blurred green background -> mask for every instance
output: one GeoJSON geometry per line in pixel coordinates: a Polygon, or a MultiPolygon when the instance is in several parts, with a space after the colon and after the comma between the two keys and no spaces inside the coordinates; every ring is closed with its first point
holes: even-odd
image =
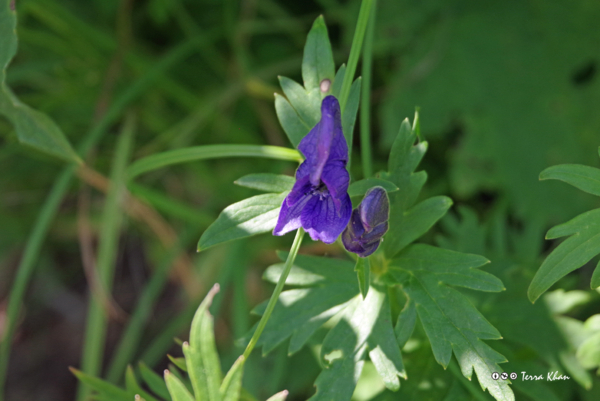
{"type": "MultiPolygon", "coordinates": [[[[460,206],[472,206],[483,221],[501,209],[505,225],[517,235],[527,235],[533,251],[527,276],[529,280],[539,263],[545,229],[598,205],[594,197],[556,182],[538,182],[538,174],[546,167],[562,163],[599,164],[600,102],[600,1],[539,0],[492,2],[461,0],[378,0],[374,48],[372,103],[375,171],[385,168],[387,152],[402,119],[411,116],[419,105],[423,135],[431,145],[422,165],[430,176],[423,195],[447,194],[460,206]]],[[[153,80],[138,99],[119,111],[136,114],[137,122],[133,159],[169,149],[206,144],[264,144],[290,146],[273,110],[273,92],[280,92],[276,76],[284,75],[299,81],[303,43],[314,18],[324,14],[338,66],[347,60],[360,1],[320,0],[297,2],[278,0],[17,0],[19,50],[8,70],[8,84],[24,102],[52,116],[73,144],[78,142],[136,82],[164,60],[175,57],[175,63],[153,80]]],[[[271,287],[259,279],[265,267],[276,260],[274,250],[288,248],[292,238],[258,237],[195,254],[195,241],[224,207],[256,193],[233,184],[233,180],[252,172],[294,173],[294,163],[254,159],[223,159],[172,166],[141,176],[130,189],[136,197],[150,204],[163,223],[158,230],[147,224],[153,218],[128,218],[122,229],[113,296],[117,308],[110,325],[106,356],[108,363],[136,301],[161,264],[172,265],[167,258],[172,246],[159,235],[178,241],[185,252],[153,310],[133,356],[162,371],[173,337],[184,334],[195,308],[214,281],[223,285],[215,306],[217,343],[228,366],[240,352],[233,341],[246,333],[255,319],[249,310],[270,295],[271,287]]],[[[45,241],[26,299],[12,352],[6,399],[72,400],[76,383],[66,366],[79,366],[88,291],[82,257],[95,250],[104,194],[81,180],[73,184],[45,241]]],[[[0,334],[7,295],[27,237],[52,184],[63,164],[21,146],[6,119],[0,123],[0,334]]],[[[320,368],[308,349],[288,360],[283,347],[262,360],[256,352],[255,369],[246,369],[245,388],[262,398],[287,387],[298,400],[308,398],[320,368]]],[[[120,122],[85,159],[97,172],[108,175],[120,122]]],[[[567,288],[587,288],[592,270],[585,268],[569,277],[567,288]]],[[[303,252],[339,254],[339,248],[312,243],[303,252]]],[[[354,158],[359,159],[359,133],[355,133],[354,158]]],[[[360,163],[353,163],[353,175],[361,179],[360,163]]],[[[525,300],[525,287],[513,296],[525,300]]]]}

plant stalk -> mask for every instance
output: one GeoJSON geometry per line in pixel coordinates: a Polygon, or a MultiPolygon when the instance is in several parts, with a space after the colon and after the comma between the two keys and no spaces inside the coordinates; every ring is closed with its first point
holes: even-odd
{"type": "Polygon", "coordinates": [[[248,358],[259,339],[271,315],[280,295],[300,247],[304,234],[304,230],[300,227],[297,232],[289,254],[285,263],[283,271],[276,286],[265,311],[260,320],[257,328],[244,352],[244,360],[248,360],[248,358]]]}
{"type": "Polygon", "coordinates": [[[363,169],[363,173],[365,178],[371,177],[373,173],[372,162],[372,155],[370,135],[371,93],[372,71],[372,60],[374,33],[377,0],[373,0],[372,9],[367,30],[366,35],[363,53],[362,72],[363,81],[362,82],[360,116],[360,126],[361,154],[363,169]]]}

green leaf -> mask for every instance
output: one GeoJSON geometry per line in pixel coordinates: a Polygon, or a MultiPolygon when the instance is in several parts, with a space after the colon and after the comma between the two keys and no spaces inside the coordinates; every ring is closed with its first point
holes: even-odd
{"type": "Polygon", "coordinates": [[[535,302],[543,293],[564,276],[589,262],[592,258],[600,253],[600,209],[596,209],[580,215],[565,223],[555,227],[548,231],[546,238],[551,239],[571,235],[552,251],[544,261],[532,280],[528,290],[528,297],[531,302],[535,302]]]}
{"type": "MultiPolygon", "coordinates": [[[[375,324],[372,329],[368,339],[369,355],[377,371],[383,380],[386,387],[393,391],[397,391],[400,387],[400,377],[406,379],[407,377],[399,347],[392,324],[392,317],[389,303],[389,299],[386,295],[375,324]]],[[[383,294],[387,294],[387,289],[381,286],[377,290],[383,294]]]]}
{"type": "Polygon", "coordinates": [[[370,267],[369,260],[366,258],[358,257],[356,263],[354,270],[357,273],[357,277],[360,291],[364,299],[368,293],[370,278],[370,267]]]}
{"type": "Polygon", "coordinates": [[[436,196],[423,201],[402,213],[394,208],[399,204],[396,202],[390,202],[390,217],[389,230],[384,242],[387,256],[391,257],[401,250],[406,246],[424,234],[440,219],[444,216],[452,205],[452,200],[444,196],[436,196]]]}
{"type": "Polygon", "coordinates": [[[190,393],[185,386],[175,375],[171,373],[167,370],[165,370],[164,377],[166,384],[173,401],[194,401],[194,397],[190,393]]]}
{"type": "Polygon", "coordinates": [[[309,132],[312,127],[308,126],[298,115],[286,98],[276,93],[275,96],[275,107],[278,118],[283,129],[291,143],[296,148],[297,148],[302,138],[309,132]]]}
{"type": "Polygon", "coordinates": [[[234,363],[225,377],[221,385],[220,390],[221,399],[224,401],[238,401],[240,394],[243,372],[244,364],[245,360],[242,354],[234,363]]]}
{"type": "Polygon", "coordinates": [[[342,128],[349,150],[351,150],[353,142],[353,133],[357,115],[360,101],[361,83],[363,78],[359,77],[353,83],[348,98],[345,109],[343,110],[342,119],[342,128]]]}
{"type": "Polygon", "coordinates": [[[591,280],[591,288],[594,289],[600,287],[600,261],[599,261],[593,273],[591,280]]]}
{"type": "Polygon", "coordinates": [[[295,178],[290,176],[265,173],[259,173],[257,174],[250,174],[242,177],[234,182],[234,183],[238,185],[263,191],[279,193],[291,190],[295,182],[295,178]]]}
{"type": "Polygon", "coordinates": [[[267,194],[255,196],[233,204],[225,208],[214,223],[202,234],[198,244],[198,251],[202,251],[212,246],[233,240],[271,231],[273,230],[276,224],[281,205],[288,192],[277,194],[267,194]]]}
{"type": "Polygon", "coordinates": [[[164,380],[157,374],[153,371],[144,363],[140,361],[139,368],[142,378],[150,390],[162,398],[170,400],[170,396],[164,380]]]}
{"type": "Polygon", "coordinates": [[[396,339],[400,348],[402,348],[410,338],[413,332],[416,322],[416,309],[414,301],[409,299],[398,317],[398,319],[395,327],[395,331],[396,339]]]}
{"type": "Polygon", "coordinates": [[[304,87],[309,91],[316,89],[320,91],[320,84],[322,80],[327,79],[333,81],[335,74],[335,68],[332,50],[323,16],[319,16],[314,22],[312,27],[308,34],[306,43],[304,49],[304,53],[302,65],[302,75],[304,83],[304,87]]]}
{"type": "Polygon", "coordinates": [[[581,365],[586,369],[596,368],[596,367],[600,366],[600,328],[599,331],[588,338],[581,345],[577,350],[576,355],[581,365]]]}
{"type": "MultiPolygon", "coordinates": [[[[291,336],[288,353],[292,354],[300,350],[314,332],[333,316],[345,308],[348,302],[359,293],[352,262],[328,258],[298,255],[286,280],[286,284],[302,287],[282,292],[262,335],[256,345],[263,345],[263,354],[268,353],[287,338],[291,336]]],[[[264,278],[271,282],[276,283],[282,273],[283,263],[270,266],[265,272],[264,278]]],[[[261,314],[266,306],[266,302],[256,307],[255,312],[261,314]]],[[[279,253],[280,258],[286,258],[287,253],[279,253]]]]}
{"type": "Polygon", "coordinates": [[[141,397],[146,401],[158,401],[157,399],[142,389],[137,380],[134,372],[131,366],[128,366],[126,371],[125,380],[126,384],[126,388],[128,392],[141,397]]]}
{"type": "Polygon", "coordinates": [[[332,84],[331,93],[334,96],[339,99],[344,78],[346,69],[346,65],[342,64],[338,70],[335,76],[334,80],[332,84]]]}
{"type": "Polygon", "coordinates": [[[17,36],[16,32],[17,20],[14,2],[11,10],[11,1],[4,0],[0,6],[0,114],[4,115],[14,126],[19,142],[35,149],[66,161],[83,163],[60,128],[46,115],[22,103],[6,85],[6,70],[17,51],[17,36]]]}
{"type": "Polygon", "coordinates": [[[497,400],[514,400],[514,395],[507,381],[496,381],[491,378],[492,372],[502,372],[497,363],[506,362],[505,358],[480,340],[487,339],[500,339],[500,334],[477,310],[464,295],[454,289],[450,285],[485,291],[499,291],[503,289],[502,283],[492,275],[475,269],[487,263],[486,259],[477,255],[465,254],[433,247],[428,245],[411,245],[403,250],[390,264],[390,275],[403,284],[403,289],[415,304],[419,318],[430,341],[435,359],[443,366],[447,368],[453,351],[461,368],[462,373],[467,379],[471,378],[474,368],[483,390],[487,389],[497,400]]]}
{"type": "Polygon", "coordinates": [[[185,358],[181,357],[174,357],[170,355],[167,355],[167,356],[172,363],[180,369],[187,372],[187,370],[185,358]]]}
{"type": "Polygon", "coordinates": [[[236,157],[259,157],[279,160],[296,161],[301,162],[303,159],[299,152],[293,149],[275,146],[245,145],[204,145],[167,151],[151,155],[137,160],[129,166],[127,173],[129,178],[131,179],[143,173],[168,166],[182,163],[219,158],[236,157]]]}
{"type": "MultiPolygon", "coordinates": [[[[310,129],[318,123],[321,117],[321,97],[316,98],[310,96],[309,90],[289,78],[280,76],[279,81],[282,89],[288,101],[304,124],[310,129]]],[[[317,87],[316,90],[321,91],[317,87]]]]}
{"type": "Polygon", "coordinates": [[[541,172],[539,178],[540,180],[553,179],[562,181],[593,195],[600,196],[600,169],[588,166],[575,164],[563,164],[550,167],[541,172]]]}
{"type": "Polygon", "coordinates": [[[74,368],[70,368],[71,372],[83,383],[98,392],[96,398],[101,400],[129,401],[133,398],[134,394],[130,394],[129,392],[103,380],[86,374],[74,368]]]}
{"type": "Polygon", "coordinates": [[[376,186],[383,187],[388,193],[398,191],[399,188],[391,182],[383,179],[375,178],[367,178],[355,182],[349,185],[348,189],[348,193],[351,197],[364,195],[368,190],[376,186]]]}
{"type": "Polygon", "coordinates": [[[315,383],[317,389],[316,394],[309,399],[313,401],[328,400],[349,400],[353,393],[364,363],[363,359],[367,348],[367,342],[379,318],[381,309],[386,301],[385,293],[371,284],[367,297],[363,301],[362,298],[355,299],[355,307],[347,309],[337,324],[326,336],[321,351],[321,358],[326,368],[320,373],[315,383]]]}
{"type": "Polygon", "coordinates": [[[404,247],[426,232],[437,220],[443,216],[451,205],[451,199],[444,197],[435,197],[424,201],[411,209],[427,179],[427,175],[424,171],[414,172],[427,149],[427,142],[420,142],[416,144],[417,136],[407,118],[402,123],[391,149],[388,164],[389,173],[384,176],[401,189],[389,194],[390,206],[390,216],[389,225],[390,229],[383,242],[383,247],[386,257],[391,258],[404,247]]]}
{"type": "Polygon", "coordinates": [[[189,376],[197,399],[211,401],[218,401],[221,399],[219,389],[222,378],[221,369],[215,343],[213,325],[213,318],[208,311],[214,297],[219,290],[219,285],[215,284],[198,308],[194,316],[191,327],[189,343],[183,342],[183,350],[185,357],[189,376]]]}

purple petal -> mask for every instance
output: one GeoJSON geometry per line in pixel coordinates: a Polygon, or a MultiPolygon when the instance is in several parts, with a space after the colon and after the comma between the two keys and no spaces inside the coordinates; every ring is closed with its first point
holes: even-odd
{"type": "Polygon", "coordinates": [[[309,176],[305,176],[296,180],[291,191],[286,198],[285,203],[289,206],[293,205],[298,202],[301,198],[310,193],[313,187],[309,180],[309,176]]]}
{"type": "Polygon", "coordinates": [[[341,200],[341,207],[337,209],[331,196],[324,196],[314,195],[307,203],[302,212],[301,220],[302,226],[309,234],[313,240],[320,240],[328,244],[333,243],[342,232],[347,225],[351,215],[352,207],[350,197],[346,194],[341,200]]]}
{"type": "Polygon", "coordinates": [[[322,172],[325,165],[329,160],[339,160],[347,163],[348,155],[348,148],[342,131],[340,107],[336,98],[332,96],[328,96],[322,101],[321,112],[321,119],[301,141],[297,148],[302,152],[306,159],[307,166],[310,171],[310,181],[314,186],[318,186],[320,181],[322,172]]]}
{"type": "Polygon", "coordinates": [[[306,195],[299,198],[296,202],[289,205],[288,202],[288,198],[292,195],[292,191],[284,200],[281,207],[276,226],[273,231],[273,235],[281,236],[300,227],[301,227],[301,218],[303,209],[313,196],[314,195],[306,195]]]}
{"type": "Polygon", "coordinates": [[[363,250],[364,251],[356,253],[361,257],[366,257],[370,255],[376,251],[380,243],[380,239],[378,241],[372,244],[366,245],[363,246],[363,250]]]}
{"type": "Polygon", "coordinates": [[[325,184],[329,192],[334,199],[333,200],[337,208],[340,208],[341,203],[340,198],[347,193],[350,178],[343,162],[341,161],[329,161],[324,167],[321,179],[325,184]]]}
{"type": "Polygon", "coordinates": [[[386,191],[381,187],[375,187],[368,190],[358,208],[361,220],[367,232],[371,231],[374,227],[379,225],[389,219],[389,200],[386,191]]]}
{"type": "Polygon", "coordinates": [[[380,240],[383,235],[387,232],[388,228],[388,224],[389,223],[385,222],[373,228],[372,231],[364,233],[361,238],[361,242],[364,244],[368,244],[373,243],[380,240]]]}
{"type": "Polygon", "coordinates": [[[350,252],[359,254],[365,251],[362,245],[352,233],[350,229],[351,224],[342,232],[342,242],[345,248],[350,252]]]}

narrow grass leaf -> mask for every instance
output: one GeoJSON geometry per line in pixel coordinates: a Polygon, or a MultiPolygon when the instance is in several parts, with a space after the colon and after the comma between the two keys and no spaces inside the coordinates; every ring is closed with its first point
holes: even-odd
{"type": "Polygon", "coordinates": [[[234,183],[238,185],[259,190],[261,191],[279,193],[291,190],[295,182],[295,178],[290,176],[265,173],[259,173],[255,174],[250,174],[242,177],[235,181],[234,183]]]}
{"type": "Polygon", "coordinates": [[[80,381],[98,393],[98,398],[102,398],[117,401],[131,401],[132,395],[127,391],[116,386],[101,379],[84,373],[74,368],[70,368],[70,370],[77,378],[80,381]]]}
{"type": "Polygon", "coordinates": [[[267,194],[255,196],[233,204],[224,209],[214,223],[202,234],[197,247],[198,251],[202,251],[212,246],[233,240],[267,232],[272,231],[275,227],[282,203],[288,192],[284,192],[279,194],[267,194]]]}
{"type": "Polygon", "coordinates": [[[368,293],[370,276],[370,269],[369,260],[366,258],[358,257],[356,263],[354,270],[356,272],[360,291],[364,299],[368,293]]]}
{"type": "Polygon", "coordinates": [[[257,157],[290,161],[302,161],[302,157],[299,152],[293,149],[275,146],[245,145],[206,145],[173,150],[155,154],[137,160],[128,167],[128,178],[131,179],[141,174],[171,165],[209,159],[235,157],[257,157]]]}
{"type": "Polygon", "coordinates": [[[141,361],[139,364],[139,370],[143,380],[151,391],[159,396],[164,399],[170,400],[170,396],[166,385],[164,379],[152,370],[145,364],[141,361]]]}

